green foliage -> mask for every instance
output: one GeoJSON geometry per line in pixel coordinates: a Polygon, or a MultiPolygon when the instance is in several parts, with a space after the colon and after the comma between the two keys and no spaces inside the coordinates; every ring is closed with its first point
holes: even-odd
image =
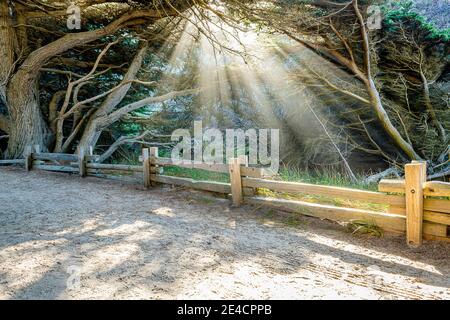
{"type": "Polygon", "coordinates": [[[406,21],[413,25],[414,28],[421,29],[426,33],[426,39],[431,40],[450,41],[450,28],[445,29],[441,29],[437,27],[431,22],[426,19],[423,15],[415,11],[414,10],[414,2],[411,0],[405,0],[394,3],[394,5],[385,5],[383,8],[385,14],[384,27],[388,32],[399,32],[398,22],[406,21]]]}
{"type": "Polygon", "coordinates": [[[192,169],[176,167],[164,167],[164,175],[182,177],[186,178],[190,178],[194,180],[201,181],[229,182],[229,175],[225,173],[215,172],[208,171],[199,169],[192,169]]]}

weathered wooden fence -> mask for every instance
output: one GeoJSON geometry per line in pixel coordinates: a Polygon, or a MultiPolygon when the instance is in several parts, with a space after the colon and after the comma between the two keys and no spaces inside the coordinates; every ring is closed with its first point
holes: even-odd
{"type": "Polygon", "coordinates": [[[90,175],[103,176],[116,171],[137,173],[142,174],[143,184],[147,189],[159,183],[168,184],[229,195],[230,193],[234,206],[244,203],[268,206],[309,216],[341,222],[349,222],[353,220],[362,220],[374,223],[387,232],[406,233],[407,243],[415,247],[422,243],[422,239],[450,241],[450,183],[426,181],[426,163],[414,162],[405,166],[405,180],[382,180],[379,184],[379,192],[368,191],[346,188],[273,180],[273,174],[266,168],[248,167],[246,156],[230,159],[228,164],[209,164],[190,162],[178,163],[169,158],[158,157],[158,148],[144,148],[140,160],[143,165],[104,164],[96,163],[97,157],[90,152],[86,154],[80,151],[80,155],[48,153],[41,153],[37,147],[34,152],[28,147],[24,159],[12,160],[0,160],[0,165],[21,164],[28,170],[35,169],[64,172],[77,173],[83,176],[90,175]],[[258,196],[257,189],[266,189],[280,193],[311,195],[385,206],[386,210],[382,212],[341,206],[284,199],[278,196],[266,197],[258,196]],[[229,174],[230,183],[207,181],[200,181],[186,178],[164,175],[164,168],[173,166],[198,169],[229,174]]]}

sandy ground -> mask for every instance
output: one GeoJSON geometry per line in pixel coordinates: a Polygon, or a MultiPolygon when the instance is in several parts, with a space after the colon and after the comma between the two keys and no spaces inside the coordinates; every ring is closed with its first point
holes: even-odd
{"type": "Polygon", "coordinates": [[[93,178],[82,179],[75,175],[38,172],[25,173],[23,169],[2,167],[0,171],[0,299],[242,299],[450,299],[450,244],[427,242],[419,249],[409,249],[404,243],[404,237],[386,236],[382,239],[350,235],[342,227],[331,222],[271,211],[266,208],[244,207],[231,209],[228,200],[212,198],[203,193],[165,187],[144,191],[140,185],[93,178]]]}

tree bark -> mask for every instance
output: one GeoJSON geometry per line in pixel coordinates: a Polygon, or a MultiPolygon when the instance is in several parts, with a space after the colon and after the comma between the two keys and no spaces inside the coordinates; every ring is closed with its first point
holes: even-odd
{"type": "Polygon", "coordinates": [[[435,126],[438,131],[438,133],[443,143],[447,143],[447,140],[446,131],[440,122],[437,116],[431,101],[430,94],[429,82],[424,73],[422,70],[422,66],[420,66],[420,75],[424,88],[423,87],[424,100],[426,108],[430,116],[434,126],[435,126]]]}
{"type": "Polygon", "coordinates": [[[0,100],[5,104],[7,104],[6,97],[6,89],[9,78],[11,74],[14,63],[15,55],[14,45],[15,41],[15,33],[13,27],[13,22],[10,16],[8,3],[5,1],[1,1],[0,4],[0,56],[2,60],[0,64],[0,100]]]}
{"type": "Polygon", "coordinates": [[[5,131],[3,132],[9,133],[10,131],[10,119],[5,116],[0,114],[0,130],[5,131]]]}
{"type": "Polygon", "coordinates": [[[51,143],[52,134],[45,121],[39,106],[39,102],[37,84],[38,77],[29,77],[19,72],[8,85],[7,94],[8,106],[9,112],[12,122],[10,129],[7,153],[7,158],[21,158],[27,145],[40,145],[43,151],[46,151],[47,146],[51,143]]]}

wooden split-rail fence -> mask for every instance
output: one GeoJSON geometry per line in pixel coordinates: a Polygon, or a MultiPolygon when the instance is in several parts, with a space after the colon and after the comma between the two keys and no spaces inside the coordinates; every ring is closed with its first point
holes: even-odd
{"type": "Polygon", "coordinates": [[[294,182],[276,181],[273,174],[268,168],[249,167],[246,156],[230,159],[227,164],[208,164],[185,161],[176,163],[169,158],[158,157],[158,148],[143,148],[140,160],[143,165],[107,164],[97,163],[98,157],[89,152],[80,152],[78,155],[40,152],[38,147],[28,147],[23,160],[0,160],[0,165],[21,164],[28,170],[35,169],[75,173],[82,175],[106,176],[112,172],[131,172],[142,175],[143,184],[147,189],[157,184],[167,184],[230,195],[234,205],[247,204],[262,206],[268,206],[282,210],[339,222],[347,223],[356,220],[369,222],[375,224],[386,232],[405,233],[408,245],[417,246],[422,245],[422,239],[450,241],[450,183],[431,181],[426,181],[426,162],[414,162],[405,166],[405,180],[382,180],[379,184],[379,192],[294,182]],[[229,174],[230,183],[207,181],[200,181],[186,178],[164,175],[164,167],[175,166],[229,174]],[[319,203],[291,200],[281,196],[282,193],[319,196],[331,199],[340,199],[355,203],[362,203],[380,205],[386,208],[382,212],[364,209],[319,203]],[[258,196],[257,189],[269,189],[275,195],[271,197],[258,196]]]}

